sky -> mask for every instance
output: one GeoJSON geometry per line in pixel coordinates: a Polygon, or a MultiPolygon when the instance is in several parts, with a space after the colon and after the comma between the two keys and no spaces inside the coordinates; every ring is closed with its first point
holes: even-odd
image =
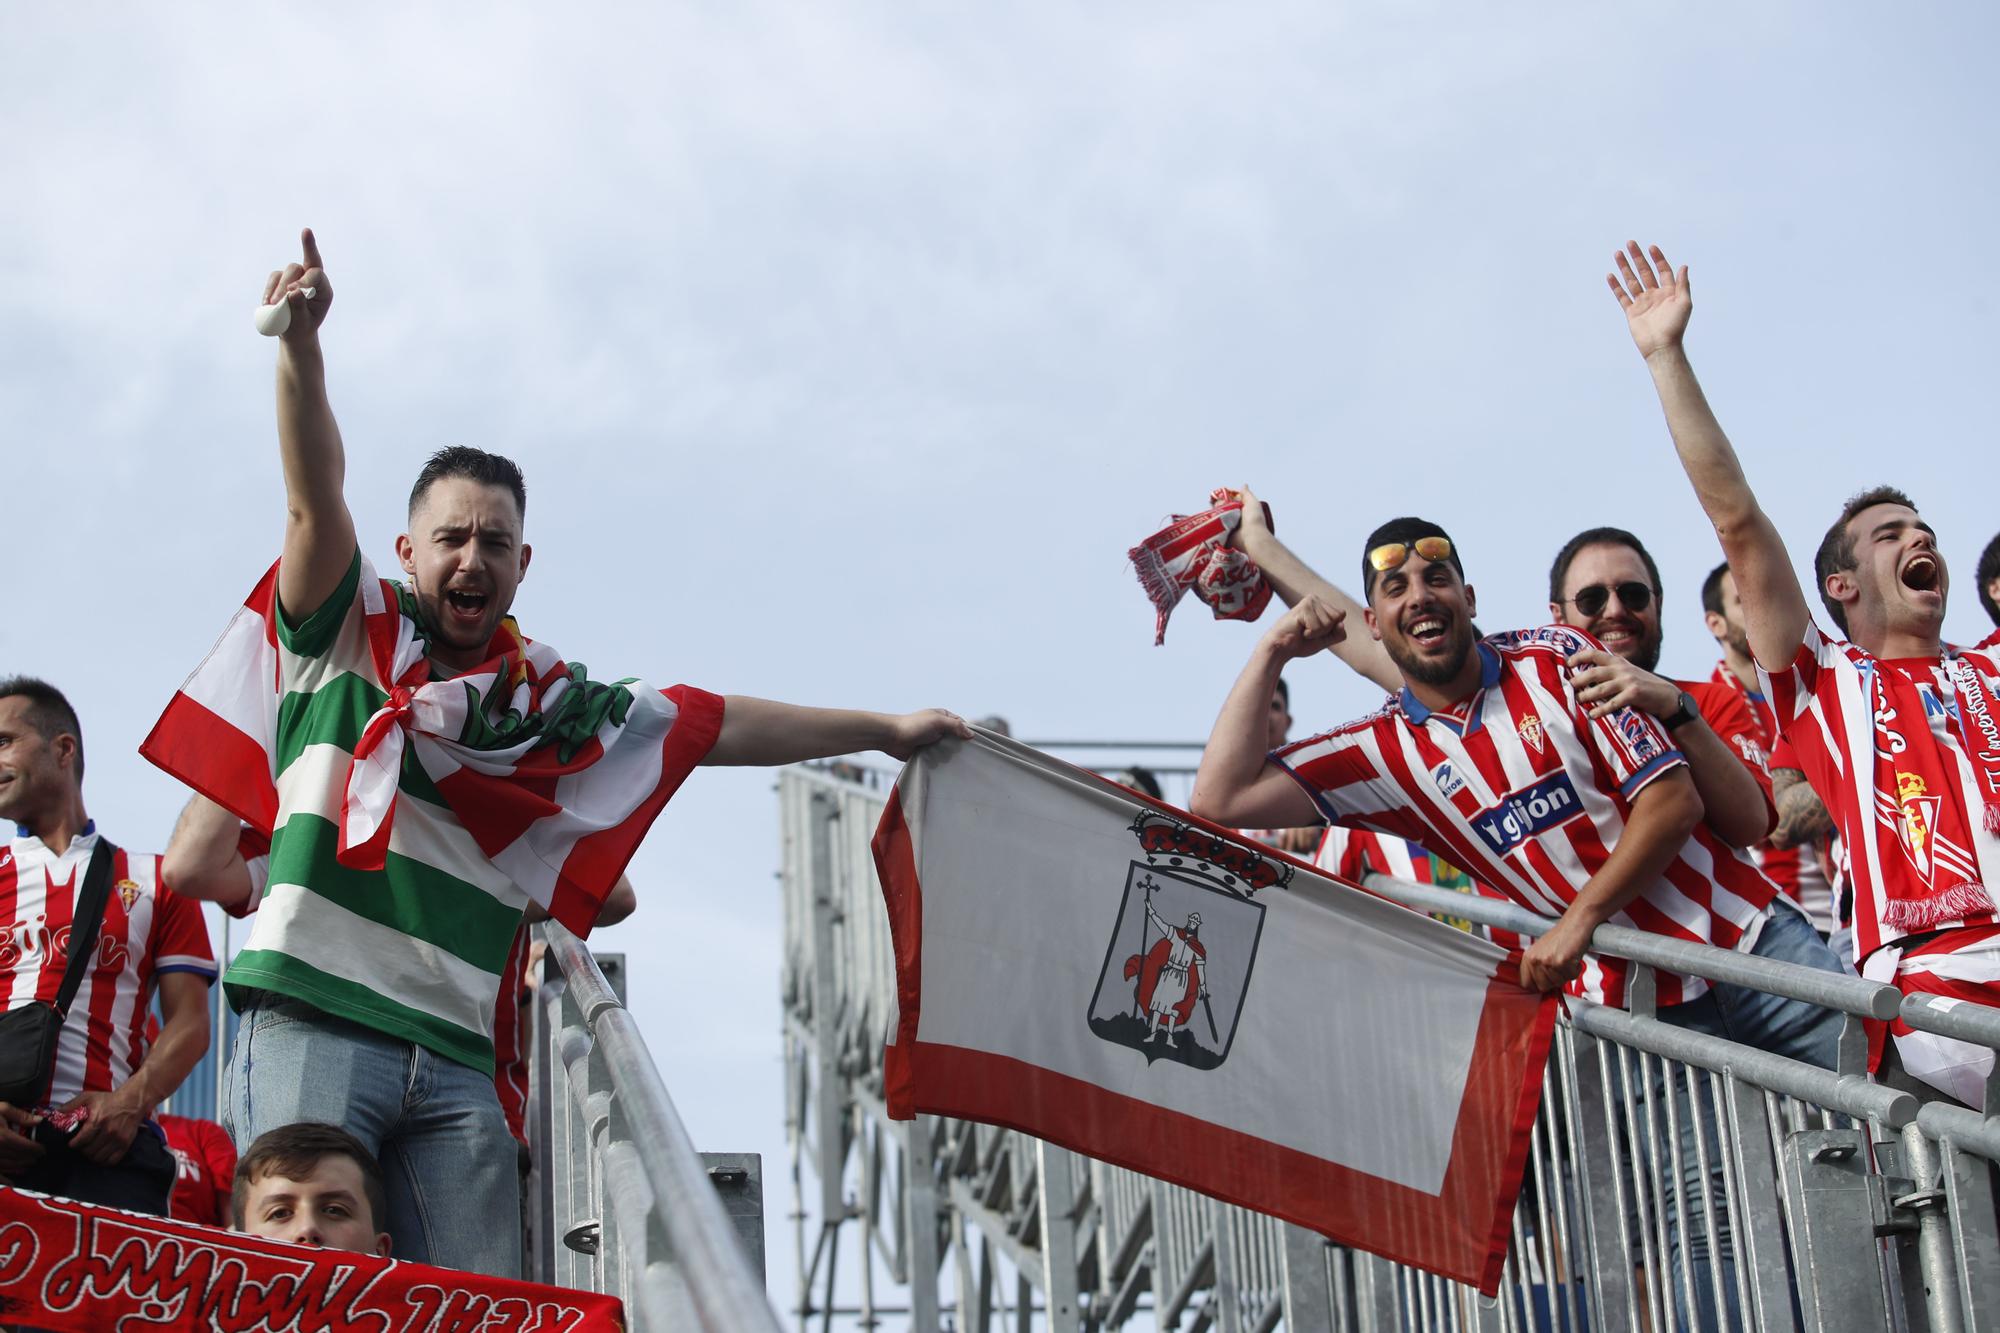
{"type": "MultiPolygon", "coordinates": [[[[283,512],[272,419],[272,345],[250,326],[263,281],[314,227],[337,295],[323,338],[363,549],[386,571],[410,480],[430,449],[467,442],[512,455],[527,472],[533,566],[515,607],[525,630],[606,675],[822,704],[1005,714],[1021,737],[1199,740],[1259,630],[1181,607],[1160,649],[1124,550],[1219,485],[1252,483],[1299,554],[1343,580],[1377,521],[1418,511],[1453,531],[1490,630],[1544,621],[1547,561],[1573,531],[1609,522],[1638,531],[1663,567],[1666,671],[1704,676],[1714,661],[1697,587],[1720,555],[1669,448],[1649,382],[1603,279],[1613,247],[1636,236],[1695,271],[1690,355],[1795,558],[1809,553],[1846,494],[1888,480],[1916,497],[1956,574],[1947,637],[1984,637],[1971,568],[2000,521],[1986,492],[1996,309],[1985,279],[1996,200],[1988,9],[1789,3],[1675,6],[734,4],[17,8],[0,21],[0,422],[10,554],[0,671],[43,674],[69,692],[86,722],[92,814],[124,844],[161,847],[184,795],[134,754],[140,738],[279,547],[283,512]]],[[[765,1153],[773,1292],[789,1296],[778,1028],[777,810],[769,773],[708,770],[676,797],[632,866],[642,910],[596,942],[633,958],[633,1007],[699,1145],[765,1153]]],[[[1298,725],[1318,730],[1373,707],[1377,695],[1329,659],[1290,671],[1298,725]]]]}

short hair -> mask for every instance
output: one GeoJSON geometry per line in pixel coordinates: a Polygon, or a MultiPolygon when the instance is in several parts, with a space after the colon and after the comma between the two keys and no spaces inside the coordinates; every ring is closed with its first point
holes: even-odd
{"type": "Polygon", "coordinates": [[[74,738],[77,745],[76,771],[79,782],[83,776],[84,762],[80,721],[74,709],[60,690],[42,679],[19,675],[0,679],[0,698],[21,697],[29,700],[25,715],[42,739],[53,741],[56,737],[66,734],[74,738]]]}
{"type": "Polygon", "coordinates": [[[1815,554],[1814,561],[1815,578],[1822,603],[1842,634],[1847,635],[1849,629],[1844,609],[1826,590],[1826,583],[1831,574],[1856,568],[1855,544],[1847,529],[1852,519],[1865,509],[1880,504],[1897,504],[1916,510],[1914,502],[1901,490],[1886,485],[1869,488],[1852,496],[1844,503],[1839,516],[1826,532],[1815,554]]]}
{"type": "Polygon", "coordinates": [[[1157,778],[1149,768],[1135,765],[1121,772],[1116,778],[1121,784],[1141,792],[1157,800],[1164,800],[1163,791],[1157,778]]]}
{"type": "Polygon", "coordinates": [[[1731,571],[1726,561],[1713,568],[1705,578],[1701,587],[1701,600],[1704,611],[1720,616],[1724,615],[1722,595],[1722,578],[1731,571]]]}
{"type": "Polygon", "coordinates": [[[1412,544],[1422,537],[1439,536],[1451,542],[1452,549],[1448,559],[1463,582],[1465,574],[1457,544],[1441,526],[1429,520],[1413,516],[1403,516],[1388,521],[1373,531],[1365,541],[1361,559],[1362,580],[1365,600],[1371,597],[1377,575],[1369,559],[1369,553],[1384,544],[1399,543],[1412,544]]]}
{"type": "Polygon", "coordinates": [[[1657,564],[1644,545],[1634,534],[1620,528],[1605,526],[1588,529],[1571,538],[1559,551],[1551,567],[1549,578],[1549,603],[1560,604],[1564,602],[1563,588],[1568,572],[1576,557],[1583,549],[1598,545],[1624,546],[1635,552],[1644,564],[1655,598],[1662,596],[1662,582],[1657,564]]]}
{"type": "Polygon", "coordinates": [[[2000,575],[2000,535],[1996,535],[1982,551],[1976,570],[1977,590],[1980,601],[1995,624],[2000,626],[2000,605],[1990,592],[1990,586],[2000,575]]]}
{"type": "Polygon", "coordinates": [[[1281,675],[1276,683],[1275,692],[1276,696],[1283,700],[1287,712],[1289,713],[1290,705],[1289,687],[1287,682],[1281,675]]]}
{"type": "Polygon", "coordinates": [[[358,1165],[374,1231],[386,1231],[387,1202],[382,1169],[376,1158],[357,1137],[339,1126],[315,1121],[300,1121],[271,1130],[259,1136],[237,1163],[230,1202],[232,1228],[241,1230],[245,1228],[249,1188],[266,1175],[279,1175],[292,1180],[304,1179],[326,1157],[347,1156],[358,1165]]]}
{"type": "Polygon", "coordinates": [[[484,484],[504,487],[514,496],[520,516],[524,519],[526,498],[524,478],[519,467],[509,459],[474,447],[458,445],[439,449],[424,464],[410,493],[408,512],[413,515],[432,484],[445,478],[460,477],[484,484]]]}

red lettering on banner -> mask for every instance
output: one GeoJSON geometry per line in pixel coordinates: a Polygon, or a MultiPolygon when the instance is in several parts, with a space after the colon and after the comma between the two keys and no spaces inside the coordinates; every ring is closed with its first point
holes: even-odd
{"type": "Polygon", "coordinates": [[[125,1333],[267,1327],[302,1333],[602,1333],[621,1328],[621,1307],[613,1298],[381,1259],[374,1256],[301,1247],[162,1219],[145,1218],[0,1187],[0,1315],[64,1333],[110,1329],[125,1333]]]}

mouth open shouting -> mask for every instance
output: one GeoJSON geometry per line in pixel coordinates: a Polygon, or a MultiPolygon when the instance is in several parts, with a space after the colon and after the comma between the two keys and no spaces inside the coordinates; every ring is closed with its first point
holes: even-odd
{"type": "Polygon", "coordinates": [[[1904,563],[1899,573],[1900,582],[1908,589],[1942,598],[1943,592],[1943,565],[1935,554],[1927,551],[1918,551],[1904,563]]]}
{"type": "Polygon", "coordinates": [[[446,588],[437,602],[438,620],[446,638],[455,644],[473,646],[475,639],[482,641],[490,631],[489,614],[493,599],[490,591],[476,587],[456,586],[446,588]]]}

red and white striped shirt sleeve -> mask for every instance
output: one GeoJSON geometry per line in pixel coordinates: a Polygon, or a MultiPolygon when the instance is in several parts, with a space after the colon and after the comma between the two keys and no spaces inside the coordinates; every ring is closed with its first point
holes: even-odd
{"type": "Polygon", "coordinates": [[[1774,713],[1779,737],[1789,738],[1799,717],[1810,708],[1819,687],[1822,668],[1831,664],[1828,658],[1838,656],[1839,648],[1827,640],[1814,622],[1809,619],[1800,646],[1790,663],[1778,672],[1768,671],[1762,662],[1756,664],[1760,686],[1774,713]]]}
{"type": "Polygon", "coordinates": [[[1605,766],[1621,794],[1629,801],[1644,787],[1671,770],[1686,766],[1685,758],[1653,717],[1629,706],[1593,720],[1580,710],[1579,736],[1605,766]]]}
{"type": "Polygon", "coordinates": [[[199,904],[174,893],[163,885],[157,888],[151,942],[153,971],[155,975],[171,972],[190,972],[212,982],[218,974],[199,904]]]}

